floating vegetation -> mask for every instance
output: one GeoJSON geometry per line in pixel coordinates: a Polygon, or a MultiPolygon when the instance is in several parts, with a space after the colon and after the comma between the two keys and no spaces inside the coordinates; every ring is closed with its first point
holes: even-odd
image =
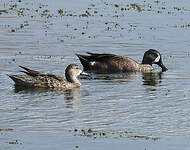
{"type": "Polygon", "coordinates": [[[15,27],[13,27],[9,25],[10,29],[9,31],[12,32],[16,32],[20,30],[21,29],[25,28],[26,26],[30,26],[29,25],[28,21],[24,21],[24,22],[20,24],[15,27]]]}
{"type": "Polygon", "coordinates": [[[143,10],[142,6],[139,5],[135,3],[131,3],[130,6],[134,9],[135,9],[140,12],[141,11],[143,10]]]}
{"type": "Polygon", "coordinates": [[[117,22],[105,22],[105,25],[108,26],[104,29],[107,31],[113,31],[124,30],[123,26],[122,28],[121,25],[117,22]]]}
{"type": "Polygon", "coordinates": [[[149,136],[140,135],[136,135],[130,132],[124,131],[110,131],[98,130],[86,129],[88,130],[82,129],[78,129],[76,128],[72,131],[74,131],[74,136],[82,136],[87,137],[94,138],[94,139],[102,137],[107,138],[126,138],[137,139],[154,140],[158,140],[161,138],[157,137],[149,136]]]}
{"type": "MultiPolygon", "coordinates": [[[[86,32],[87,29],[95,27],[92,25],[98,23],[98,24],[102,23],[101,29],[98,31],[112,32],[124,30],[130,32],[137,31],[136,29],[141,25],[137,24],[133,26],[128,22],[124,25],[119,19],[127,17],[129,13],[128,12],[135,14],[145,12],[154,14],[156,13],[158,14],[175,15],[178,13],[190,12],[187,8],[174,6],[169,5],[169,3],[156,0],[152,2],[144,1],[136,3],[136,2],[131,3],[120,0],[116,2],[106,1],[104,0],[100,2],[95,3],[94,1],[89,2],[88,7],[81,10],[77,12],[68,9],[66,10],[62,8],[57,8],[57,10],[53,11],[49,8],[47,4],[41,3],[37,3],[27,2],[16,0],[12,0],[8,2],[5,2],[4,7],[0,11],[1,16],[5,15],[9,17],[9,15],[12,17],[21,17],[28,22],[21,22],[15,25],[10,24],[7,31],[13,33],[21,31],[31,24],[31,20],[33,22],[41,23],[46,35],[48,34],[47,31],[52,23],[53,19],[60,18],[69,17],[77,22],[81,22],[82,27],[75,26],[66,19],[64,21],[65,24],[63,26],[75,32],[73,33],[64,33],[63,38],[74,39],[78,36],[79,37],[94,38],[99,36],[98,33],[92,33],[86,32]],[[113,18],[115,23],[109,23],[102,21],[105,17],[109,17],[113,18]],[[94,17],[104,18],[100,20],[99,18],[100,22],[94,22],[93,16],[94,17]],[[66,26],[66,24],[71,24],[73,25],[66,26]],[[88,22],[86,24],[83,22],[88,22]]],[[[184,28],[189,28],[190,24],[185,24],[183,25],[174,25],[175,28],[179,27],[184,28]]],[[[152,27],[146,27],[152,30],[152,31],[156,29],[153,25],[152,27]]],[[[60,42],[64,41],[62,38],[60,42]]],[[[139,37],[136,37],[140,39],[142,36],[139,37]]],[[[108,37],[113,37],[112,35],[108,37]]]]}
{"type": "Polygon", "coordinates": [[[9,31],[12,32],[16,32],[17,31],[16,28],[13,28],[9,31]]]}
{"type": "Polygon", "coordinates": [[[22,143],[17,140],[13,141],[9,141],[8,144],[18,144],[22,145],[22,143]]]}
{"type": "Polygon", "coordinates": [[[58,9],[58,11],[57,11],[60,16],[63,16],[63,11],[64,13],[63,9],[58,9]]]}
{"type": "Polygon", "coordinates": [[[118,4],[114,4],[115,7],[119,7],[119,5],[118,4]]]}
{"type": "Polygon", "coordinates": [[[181,25],[181,28],[190,28],[190,23],[183,25],[181,25]]]}
{"type": "Polygon", "coordinates": [[[22,4],[20,0],[19,3],[12,1],[10,3],[6,3],[6,9],[0,10],[0,14],[5,13],[7,13],[11,15],[16,15],[21,17],[21,16],[23,17],[28,16],[33,18],[34,17],[38,17],[51,18],[53,15],[53,13],[49,12],[51,11],[45,8],[49,5],[46,5],[41,3],[37,4],[36,5],[31,3],[31,6],[29,7],[28,8],[29,3],[25,3],[25,7],[22,7],[24,6],[20,4],[22,4]],[[34,7],[31,7],[32,5],[34,7]]]}
{"type": "Polygon", "coordinates": [[[184,28],[185,29],[190,28],[190,23],[185,24],[178,25],[176,24],[172,26],[175,28],[184,28]]]}
{"type": "Polygon", "coordinates": [[[0,15],[3,13],[8,13],[8,10],[6,9],[2,10],[0,10],[0,15]]]}
{"type": "Polygon", "coordinates": [[[5,8],[0,10],[0,14],[1,16],[5,13],[7,14],[6,17],[14,17],[12,18],[21,17],[26,21],[15,24],[9,24],[8,31],[13,33],[25,28],[25,27],[29,26],[31,21],[36,21],[34,22],[42,23],[44,29],[48,26],[52,24],[50,22],[49,24],[49,19],[57,16],[56,15],[56,14],[51,12],[48,8],[48,6],[47,4],[39,3],[30,3],[19,1],[20,2],[14,0],[7,2],[4,2],[3,6],[5,8]],[[30,19],[32,18],[33,20],[30,19]]]}
{"type": "MultiPolygon", "coordinates": [[[[96,4],[92,3],[88,5],[90,6],[85,10],[81,10],[85,13],[78,13],[71,11],[65,11],[61,8],[57,9],[57,14],[50,11],[47,4],[39,3],[35,4],[31,3],[25,3],[24,2],[20,1],[14,2],[14,0],[9,3],[6,3],[7,8],[5,9],[0,10],[0,14],[4,13],[15,14],[19,16],[29,16],[32,18],[36,17],[49,18],[60,16],[71,16],[86,17],[98,15],[103,17],[105,15],[97,13],[102,9],[102,12],[107,13],[108,7],[109,6],[111,10],[114,6],[113,13],[113,14],[120,11],[125,11],[136,10],[137,12],[146,11],[151,11],[155,12],[160,13],[163,11],[168,14],[172,14],[172,10],[168,11],[169,9],[169,5],[168,8],[164,5],[167,5],[163,2],[157,1],[153,1],[156,3],[149,3],[145,1],[139,4],[135,3],[122,4],[109,2],[102,2],[100,7],[100,4],[96,4]],[[23,2],[24,4],[26,6],[24,7],[23,8],[23,2]],[[119,11],[115,11],[116,8],[119,11]],[[91,12],[87,10],[93,10],[91,12]]],[[[184,7],[181,7],[173,6],[173,10],[176,11],[190,11],[184,7]]],[[[118,16],[120,16],[119,13],[118,16]]]]}
{"type": "Polygon", "coordinates": [[[174,8],[173,6],[174,10],[181,11],[179,10],[183,10],[181,8],[174,6],[174,8]]]}
{"type": "Polygon", "coordinates": [[[15,129],[9,128],[0,128],[0,131],[13,131],[15,129]]]}

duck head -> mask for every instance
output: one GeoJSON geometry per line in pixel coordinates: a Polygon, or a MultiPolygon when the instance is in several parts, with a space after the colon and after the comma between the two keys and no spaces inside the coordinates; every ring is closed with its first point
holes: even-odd
{"type": "Polygon", "coordinates": [[[156,64],[162,68],[162,72],[164,72],[168,70],[164,65],[162,61],[162,59],[161,55],[157,50],[153,49],[149,49],[149,50],[145,52],[143,57],[142,64],[150,64],[148,65],[156,64]]]}
{"type": "Polygon", "coordinates": [[[75,64],[71,64],[69,65],[68,65],[65,71],[65,76],[67,80],[68,81],[73,83],[74,82],[79,82],[77,78],[79,75],[91,76],[89,74],[81,70],[79,66],[75,64]]]}

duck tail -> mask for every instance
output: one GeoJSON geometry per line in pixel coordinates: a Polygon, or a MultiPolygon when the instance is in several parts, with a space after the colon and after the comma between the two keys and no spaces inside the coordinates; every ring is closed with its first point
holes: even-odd
{"type": "Polygon", "coordinates": [[[25,83],[27,83],[23,78],[18,75],[8,75],[7,73],[7,76],[11,78],[15,83],[15,85],[19,85],[22,86],[20,85],[25,86],[28,85],[25,83]]]}
{"type": "Polygon", "coordinates": [[[87,54],[92,55],[98,55],[98,53],[86,52],[87,54]]]}
{"type": "Polygon", "coordinates": [[[78,54],[75,55],[79,58],[79,59],[83,67],[83,69],[84,71],[89,70],[89,62],[90,64],[89,56],[78,54]]]}

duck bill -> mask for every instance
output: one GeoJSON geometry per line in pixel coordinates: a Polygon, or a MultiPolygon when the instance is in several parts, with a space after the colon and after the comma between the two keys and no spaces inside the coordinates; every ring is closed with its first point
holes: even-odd
{"type": "Polygon", "coordinates": [[[161,61],[160,63],[157,64],[162,68],[162,72],[164,72],[168,70],[161,61]]]}
{"type": "Polygon", "coordinates": [[[83,71],[79,74],[82,75],[86,76],[91,77],[91,75],[90,74],[83,71]]]}

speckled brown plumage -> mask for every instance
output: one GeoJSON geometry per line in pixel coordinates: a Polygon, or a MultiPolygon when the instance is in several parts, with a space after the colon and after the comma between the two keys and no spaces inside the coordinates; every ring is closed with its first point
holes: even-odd
{"type": "Polygon", "coordinates": [[[77,76],[82,73],[82,72],[77,65],[73,64],[72,64],[67,67],[65,74],[67,78],[71,79],[71,81],[69,81],[62,77],[57,75],[51,74],[43,73],[33,70],[29,69],[25,67],[21,66],[19,66],[25,70],[26,71],[20,71],[23,72],[27,75],[8,75],[15,83],[16,86],[30,87],[41,88],[48,88],[65,89],[69,89],[76,88],[81,86],[81,83],[78,81],[77,76]]]}

